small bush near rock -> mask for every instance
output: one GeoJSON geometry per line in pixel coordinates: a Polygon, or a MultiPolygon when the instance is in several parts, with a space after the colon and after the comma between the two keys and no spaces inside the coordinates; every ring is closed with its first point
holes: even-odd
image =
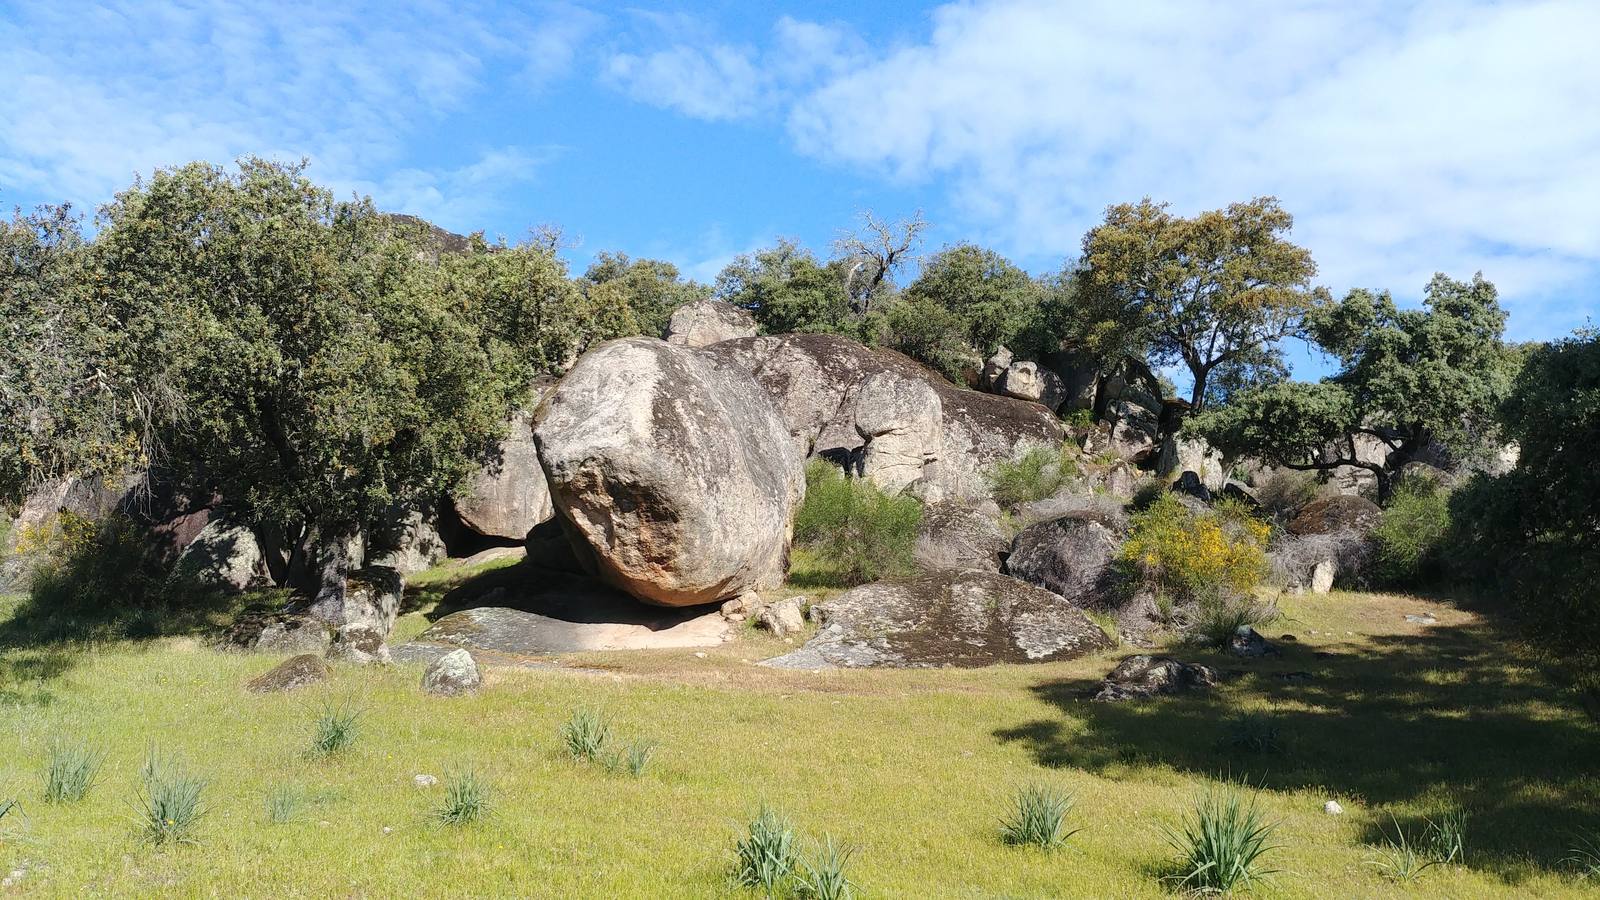
{"type": "Polygon", "coordinates": [[[84,799],[96,782],[104,760],[104,753],[92,748],[84,741],[67,742],[58,740],[49,745],[45,776],[44,797],[46,802],[54,804],[75,803],[84,799]]]}
{"type": "Polygon", "coordinates": [[[140,833],[147,842],[158,847],[176,843],[193,843],[193,829],[207,812],[203,798],[206,784],[204,780],[189,773],[177,760],[163,757],[153,749],[146,760],[141,775],[142,784],[134,805],[140,833]]]}
{"type": "Polygon", "coordinates": [[[1268,571],[1265,549],[1270,531],[1266,524],[1246,514],[1228,510],[1209,514],[1192,512],[1174,495],[1168,492],[1132,518],[1130,536],[1120,552],[1121,561],[1130,568],[1137,581],[1157,595],[1180,602],[1217,603],[1228,597],[1248,596],[1268,571]]]}
{"type": "Polygon", "coordinates": [[[794,832],[788,820],[764,804],[735,845],[734,882],[740,886],[760,889],[770,897],[780,896],[794,874],[799,863],[794,832]]]}
{"type": "Polygon", "coordinates": [[[1244,888],[1274,872],[1264,867],[1264,857],[1279,847],[1270,842],[1278,824],[1266,821],[1253,797],[1247,802],[1237,789],[1207,793],[1178,826],[1165,828],[1168,843],[1179,853],[1178,870],[1171,878],[1183,889],[1200,893],[1227,893],[1244,888]]]}
{"type": "Polygon", "coordinates": [[[1064,444],[1057,448],[1043,447],[1032,448],[1015,461],[1002,460],[995,464],[989,475],[992,498],[1004,509],[1051,497],[1080,472],[1076,449],[1069,444],[1064,444]]]}
{"type": "Polygon", "coordinates": [[[1188,634],[1195,641],[1209,647],[1225,648],[1240,630],[1272,622],[1281,614],[1275,605],[1241,598],[1224,598],[1201,603],[1195,612],[1193,621],[1189,627],[1188,634]]]}
{"type": "Polygon", "coordinates": [[[1001,838],[1004,843],[1015,846],[1033,846],[1048,850],[1056,849],[1079,830],[1064,830],[1065,818],[1072,808],[1073,797],[1044,785],[1031,785],[1019,790],[1013,798],[1011,811],[1001,822],[1001,838]]]}
{"type": "Polygon", "coordinates": [[[359,721],[362,714],[361,710],[343,706],[337,707],[330,706],[323,709],[314,725],[312,741],[307,755],[315,758],[325,758],[342,752],[352,746],[359,734],[359,721]]]}
{"type": "Polygon", "coordinates": [[[911,496],[889,496],[864,479],[847,478],[835,467],[823,461],[813,461],[806,468],[807,495],[795,518],[795,540],[803,546],[813,550],[830,563],[838,586],[851,586],[911,572],[914,566],[914,553],[922,512],[921,503],[911,496]]]}
{"type": "Polygon", "coordinates": [[[433,810],[433,818],[441,824],[448,826],[463,826],[479,822],[488,815],[491,809],[491,788],[487,782],[470,770],[466,772],[450,776],[446,780],[444,797],[439,805],[433,810]]]}
{"type": "Polygon", "coordinates": [[[1254,492],[1264,514],[1270,518],[1281,523],[1289,521],[1318,496],[1319,488],[1316,478],[1312,473],[1283,469],[1271,471],[1254,485],[1254,492]]]}
{"type": "Polygon", "coordinates": [[[1384,583],[1399,586],[1416,585],[1437,574],[1444,543],[1451,528],[1449,493],[1434,480],[1422,478],[1408,478],[1400,482],[1373,533],[1375,574],[1384,583]]]}

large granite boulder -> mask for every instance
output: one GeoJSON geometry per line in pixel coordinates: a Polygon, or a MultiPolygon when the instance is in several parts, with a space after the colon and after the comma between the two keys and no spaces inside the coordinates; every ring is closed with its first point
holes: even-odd
{"type": "Polygon", "coordinates": [[[394,569],[383,566],[369,566],[348,573],[336,582],[326,582],[314,597],[300,601],[292,608],[291,612],[320,620],[335,628],[351,625],[365,625],[375,630],[381,635],[388,635],[397,619],[404,590],[404,578],[394,569]]]}
{"type": "Polygon", "coordinates": [[[1359,496],[1349,495],[1337,495],[1318,498],[1304,507],[1286,527],[1287,532],[1300,536],[1333,534],[1339,532],[1370,533],[1381,522],[1382,510],[1376,504],[1359,496]]]}
{"type": "Polygon", "coordinates": [[[533,527],[552,518],[554,512],[544,472],[541,467],[531,429],[529,413],[520,412],[511,419],[508,435],[501,444],[495,458],[474,473],[452,501],[462,524],[485,537],[522,541],[533,527]]]}
{"type": "Polygon", "coordinates": [[[1101,608],[1111,607],[1116,584],[1114,564],[1121,542],[1116,520],[1090,510],[1083,510],[1030,526],[1019,533],[1013,542],[1005,564],[1006,574],[1060,595],[1075,606],[1101,608]]]}
{"type": "Polygon", "coordinates": [[[956,385],[902,354],[832,335],[794,334],[723,341],[704,350],[721,366],[749,373],[766,391],[777,409],[797,456],[829,458],[843,465],[858,465],[868,442],[856,422],[864,410],[871,430],[882,425],[863,401],[863,390],[872,376],[885,374],[927,385],[938,398],[941,433],[937,459],[927,459],[913,492],[929,502],[986,498],[989,493],[988,475],[995,462],[1014,458],[1036,446],[1058,446],[1064,433],[1060,421],[1042,405],[970,390],[956,385]]]}
{"type": "Polygon", "coordinates": [[[884,667],[971,667],[1002,663],[1039,662],[1072,658],[1113,646],[1110,638],[1081,611],[1059,595],[995,573],[969,570],[941,572],[909,580],[875,583],[855,588],[811,608],[822,624],[819,632],[798,651],[762,663],[775,668],[884,667]]]}
{"type": "Polygon", "coordinates": [[[998,573],[1010,547],[1010,542],[994,519],[965,504],[956,502],[942,502],[926,506],[919,528],[914,558],[920,567],[930,570],[953,569],[980,569],[998,573]]]}
{"type": "Polygon", "coordinates": [[[1039,403],[1053,411],[1058,410],[1067,399],[1067,388],[1061,377],[1051,370],[1031,361],[1020,361],[1013,363],[1006,369],[997,386],[998,393],[1018,399],[1039,403]]]}
{"type": "Polygon", "coordinates": [[[284,613],[244,614],[226,630],[222,639],[222,646],[227,649],[253,651],[267,653],[323,654],[329,647],[333,636],[326,623],[313,618],[284,613]]]}
{"type": "Polygon", "coordinates": [[[172,577],[233,592],[241,592],[258,583],[266,581],[267,572],[263,552],[255,535],[249,528],[239,525],[231,525],[219,518],[209,522],[178,556],[172,577]]]}
{"type": "Polygon", "coordinates": [[[388,520],[366,535],[365,562],[392,568],[405,577],[433,567],[448,556],[446,545],[438,530],[436,518],[432,510],[396,510],[390,512],[388,520]]]}
{"type": "Polygon", "coordinates": [[[759,332],[754,317],[746,310],[725,302],[708,299],[685,304],[673,312],[663,336],[671,344],[694,348],[704,347],[722,341],[755,336],[759,332]]]}
{"type": "Polygon", "coordinates": [[[930,463],[935,463],[943,453],[942,405],[936,391],[924,380],[907,378],[894,373],[882,372],[868,376],[859,389],[855,428],[865,443],[861,452],[860,474],[888,493],[898,493],[921,479],[930,463]]]}
{"type": "Polygon", "coordinates": [[[1128,400],[1119,400],[1109,406],[1106,413],[1110,426],[1108,450],[1122,460],[1139,463],[1149,460],[1157,451],[1160,428],[1158,415],[1144,406],[1128,400]]]}
{"type": "Polygon", "coordinates": [[[554,502],[568,533],[584,547],[601,577],[646,602],[669,606],[697,605],[780,584],[785,574],[793,515],[804,491],[803,470],[784,425],[767,396],[747,373],[714,365],[705,352],[645,337],[611,341],[584,355],[542,403],[533,430],[554,502]]]}

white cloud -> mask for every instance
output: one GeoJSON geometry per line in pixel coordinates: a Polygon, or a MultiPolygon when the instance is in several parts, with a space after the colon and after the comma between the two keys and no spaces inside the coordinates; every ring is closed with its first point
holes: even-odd
{"type": "Polygon", "coordinates": [[[831,73],[862,52],[858,38],[840,27],[781,17],[774,26],[772,43],[766,50],[709,39],[703,24],[685,17],[641,13],[641,17],[666,44],[647,53],[615,52],[604,61],[601,81],[636,100],[709,121],[744,118],[777,107],[798,84],[821,73],[831,73]]]}
{"type": "MultiPolygon", "coordinates": [[[[290,6],[266,0],[202,4],[113,0],[92,6],[21,0],[0,15],[0,84],[0,190],[94,204],[155,167],[197,160],[225,163],[245,154],[314,161],[316,178],[338,185],[371,183],[381,206],[426,202],[425,184],[442,195],[426,206],[465,213],[471,197],[442,197],[445,191],[472,187],[464,171],[421,172],[405,168],[408,141],[480,93],[491,64],[513,69],[520,89],[535,89],[572,67],[575,49],[596,23],[595,15],[563,5],[507,14],[482,5],[351,3],[290,6]]],[[[523,161],[505,172],[522,172],[543,150],[509,148],[487,151],[483,163],[523,161]]],[[[479,186],[477,199],[493,196],[479,186]]]]}
{"type": "Polygon", "coordinates": [[[957,207],[979,227],[1000,229],[1012,253],[1070,255],[1106,205],[1151,195],[1189,212],[1260,194],[1277,194],[1298,217],[1296,238],[1313,249],[1331,286],[1372,285],[1414,297],[1435,269],[1463,276],[1481,268],[1500,285],[1525,326],[1550,334],[1572,326],[1600,303],[1591,287],[1573,310],[1548,300],[1555,292],[1600,273],[1600,57],[1591,46],[1600,29],[1600,5],[1582,0],[1496,4],[1358,2],[1240,3],[997,0],[940,7],[927,41],[900,47],[820,81],[789,113],[790,131],[803,150],[818,157],[879,170],[905,181],[948,180],[957,207]]]}

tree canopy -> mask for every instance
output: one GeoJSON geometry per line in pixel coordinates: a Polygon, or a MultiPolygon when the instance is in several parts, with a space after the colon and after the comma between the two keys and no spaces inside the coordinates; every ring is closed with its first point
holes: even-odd
{"type": "Polygon", "coordinates": [[[1492,433],[1494,409],[1507,392],[1513,368],[1502,339],[1505,318],[1494,287],[1479,274],[1466,283],[1439,274],[1428,283],[1423,309],[1399,309],[1389,295],[1354,289],[1340,303],[1317,306],[1307,317],[1308,335],[1341,362],[1339,372],[1320,383],[1281,382],[1243,391],[1228,403],[1191,420],[1185,427],[1232,458],[1251,457],[1297,469],[1324,470],[1350,465],[1374,472],[1381,502],[1388,498],[1395,474],[1437,440],[1461,457],[1484,449],[1492,433]],[[1357,439],[1376,439],[1388,452],[1384,461],[1365,460],[1357,451],[1357,439]]]}
{"type": "Polygon", "coordinates": [[[1173,215],[1166,205],[1146,200],[1110,207],[1103,222],[1084,237],[1078,295],[1066,333],[1069,342],[1108,361],[1123,356],[1147,357],[1154,366],[1182,363],[1194,379],[1190,402],[1195,411],[1205,408],[1211,375],[1222,366],[1269,365],[1277,358],[1276,342],[1299,331],[1305,316],[1322,295],[1310,285],[1316,270],[1309,251],[1285,239],[1294,220],[1272,197],[1264,197],[1186,218],[1173,215]]]}

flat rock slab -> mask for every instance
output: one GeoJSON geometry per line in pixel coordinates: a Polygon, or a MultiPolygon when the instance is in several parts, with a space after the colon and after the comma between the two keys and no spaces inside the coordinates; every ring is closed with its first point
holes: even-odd
{"type": "Polygon", "coordinates": [[[1107,635],[1064,597],[997,573],[973,570],[943,572],[903,581],[880,582],[855,588],[813,608],[819,614],[823,628],[800,650],[760,663],[766,667],[796,669],[891,667],[899,668],[974,667],[1002,663],[1042,662],[1072,658],[1113,646],[1107,635]]]}
{"type": "Polygon", "coordinates": [[[712,647],[727,641],[733,631],[729,623],[716,611],[673,617],[660,614],[669,610],[652,609],[649,616],[635,616],[633,621],[574,621],[522,610],[500,607],[480,607],[453,613],[439,620],[412,642],[394,651],[396,659],[414,660],[438,655],[415,645],[449,648],[465,647],[513,654],[536,655],[590,651],[712,647]]]}

